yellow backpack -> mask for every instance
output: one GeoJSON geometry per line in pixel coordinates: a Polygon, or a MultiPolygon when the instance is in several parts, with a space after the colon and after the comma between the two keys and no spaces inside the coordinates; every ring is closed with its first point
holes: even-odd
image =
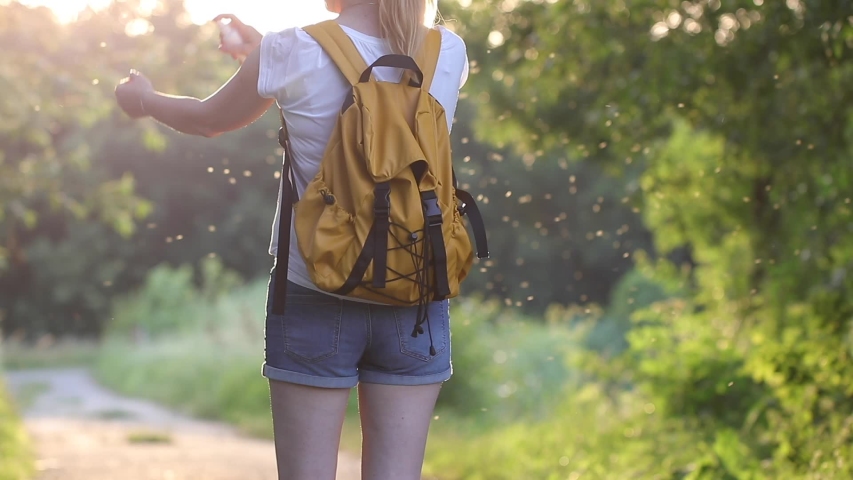
{"type": "Polygon", "coordinates": [[[428,93],[441,47],[441,32],[430,30],[417,62],[407,55],[385,55],[368,67],[351,41],[335,21],[327,21],[303,29],[317,41],[352,85],[351,93],[347,95],[322,159],[320,170],[299,200],[288,180],[290,147],[284,122],[279,137],[285,152],[283,203],[272,313],[283,313],[284,305],[291,210],[295,215],[296,240],[313,282],[324,291],[392,305],[411,306],[456,296],[473,262],[472,246],[462,218],[466,213],[472,222],[479,258],[488,257],[485,229],[472,195],[457,189],[452,165],[450,139],[443,107],[428,93]],[[394,67],[405,71],[401,83],[379,82],[372,77],[373,68],[394,67]]]}

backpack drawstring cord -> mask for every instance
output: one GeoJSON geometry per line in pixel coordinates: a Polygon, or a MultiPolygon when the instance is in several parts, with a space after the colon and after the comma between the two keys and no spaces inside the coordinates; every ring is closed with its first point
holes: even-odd
{"type": "Polygon", "coordinates": [[[437,354],[434,346],[433,339],[431,331],[431,327],[429,319],[429,316],[427,316],[427,329],[430,341],[430,347],[429,351],[431,356],[436,356],[437,354]]]}
{"type": "Polygon", "coordinates": [[[420,281],[418,281],[419,292],[418,311],[414,328],[411,336],[416,339],[418,335],[425,333],[422,324],[427,323],[427,331],[430,341],[430,345],[429,352],[431,356],[436,356],[437,354],[434,344],[429,316],[428,307],[429,301],[428,296],[431,291],[429,283],[429,263],[425,260],[429,258],[429,250],[431,244],[429,240],[429,228],[424,229],[423,249],[424,253],[423,258],[424,260],[422,270],[419,272],[422,276],[420,281]]]}
{"type": "Polygon", "coordinates": [[[431,325],[429,317],[428,312],[424,312],[423,317],[421,314],[421,310],[422,306],[419,304],[419,311],[415,326],[411,336],[416,339],[418,335],[425,333],[422,324],[426,323],[427,327],[427,331],[430,341],[430,345],[429,352],[431,356],[436,356],[437,354],[434,344],[433,338],[431,330],[431,325]]]}

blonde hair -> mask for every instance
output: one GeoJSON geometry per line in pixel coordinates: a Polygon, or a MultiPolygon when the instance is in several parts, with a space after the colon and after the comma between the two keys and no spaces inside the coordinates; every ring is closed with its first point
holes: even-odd
{"type": "Polygon", "coordinates": [[[435,25],[437,14],[437,0],[379,0],[379,17],[381,34],[389,43],[394,53],[415,56],[423,43],[427,30],[435,25]]]}

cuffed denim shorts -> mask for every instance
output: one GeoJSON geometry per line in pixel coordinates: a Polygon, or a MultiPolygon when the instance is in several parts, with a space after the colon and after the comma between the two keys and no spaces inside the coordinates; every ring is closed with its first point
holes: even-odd
{"type": "Polygon", "coordinates": [[[359,382],[393,385],[421,385],[441,383],[449,379],[452,375],[448,300],[428,304],[429,325],[423,324],[424,334],[412,337],[419,307],[401,307],[363,303],[344,300],[288,282],[286,307],[283,315],[271,314],[271,295],[274,290],[274,270],[268,286],[263,375],[271,380],[327,388],[352,388],[359,382]],[[430,355],[430,330],[436,355],[430,355]]]}

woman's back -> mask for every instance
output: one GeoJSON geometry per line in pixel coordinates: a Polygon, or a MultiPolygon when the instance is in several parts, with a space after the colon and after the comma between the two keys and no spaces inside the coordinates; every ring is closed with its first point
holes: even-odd
{"type": "MultiPolygon", "coordinates": [[[[258,92],[262,97],[275,99],[284,112],[293,153],[294,184],[299,194],[303,192],[309,181],[317,174],[323,154],[350,85],[318,43],[301,28],[291,28],[278,33],[266,35],[261,44],[258,92]]],[[[438,26],[442,36],[442,46],[430,92],[445,110],[449,130],[456,110],[459,90],[467,78],[468,64],[465,45],[460,37],[443,27],[438,26]]],[[[392,52],[386,40],[364,34],[346,26],[342,27],[368,65],[384,55],[392,52]]],[[[288,280],[313,290],[318,290],[310,279],[296,242],[290,244],[288,280]]],[[[377,80],[398,82],[402,76],[398,69],[381,68],[373,71],[377,80]]],[[[278,221],[280,214],[277,207],[272,230],[270,253],[276,256],[278,241],[278,221]]]]}
{"type": "MultiPolygon", "coordinates": [[[[351,389],[357,385],[362,437],[362,478],[366,480],[415,480],[420,478],[429,427],[441,385],[452,376],[449,301],[431,301],[425,306],[402,307],[351,302],[319,292],[307,276],[301,254],[291,248],[286,293],[288,300],[283,314],[267,313],[264,331],[264,376],[269,378],[272,418],[280,480],[334,480],[342,426],[351,389]],[[426,317],[426,330],[412,335],[426,317]]],[[[116,97],[123,110],[133,118],[151,117],[183,133],[213,137],[257,122],[276,100],[284,111],[292,143],[295,186],[300,193],[316,173],[349,86],[320,46],[301,29],[290,29],[261,38],[261,34],[229,14],[216,18],[231,20],[245,43],[220,47],[223,52],[244,60],[236,75],[206,100],[158,93],[148,79],[134,71],[116,87],[116,97]]],[[[368,65],[385,53],[414,55],[423,41],[424,30],[434,24],[436,0],[325,0],[328,10],[339,14],[339,20],[368,65]]],[[[449,127],[456,109],[458,91],[467,77],[467,61],[464,42],[456,35],[440,27],[442,46],[430,93],[444,107],[449,127]]],[[[399,80],[401,74],[388,68],[374,71],[377,80],[399,80]]],[[[276,277],[274,269],[268,294],[268,305],[276,277]]]]}

